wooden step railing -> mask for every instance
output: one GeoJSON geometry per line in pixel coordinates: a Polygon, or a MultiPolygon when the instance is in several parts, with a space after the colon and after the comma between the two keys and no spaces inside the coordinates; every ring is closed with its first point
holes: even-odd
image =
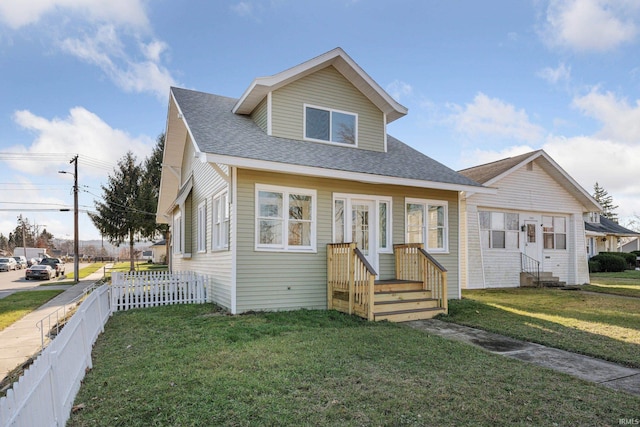
{"type": "Polygon", "coordinates": [[[424,245],[416,243],[414,244],[398,244],[394,245],[394,249],[396,269],[396,279],[414,281],[423,283],[423,289],[430,291],[433,298],[438,300],[438,306],[443,309],[446,314],[448,311],[447,288],[447,270],[424,249],[424,245]]]}
{"type": "Polygon", "coordinates": [[[355,243],[327,244],[327,278],[328,308],[360,316],[370,320],[374,320],[374,284],[376,275],[375,271],[358,248],[355,243]]]}

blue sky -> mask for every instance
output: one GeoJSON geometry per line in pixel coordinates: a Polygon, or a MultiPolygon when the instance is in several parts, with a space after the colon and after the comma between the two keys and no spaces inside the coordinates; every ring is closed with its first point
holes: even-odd
{"type": "Polygon", "coordinates": [[[0,0],[0,230],[5,236],[17,226],[16,217],[21,214],[60,238],[73,238],[72,213],[40,210],[72,206],[72,176],[59,174],[58,170],[72,170],[69,160],[79,154],[80,206],[80,239],[100,238],[84,211],[90,210],[102,193],[100,185],[128,149],[141,160],[148,156],[166,123],[169,87],[173,85],[238,98],[256,77],[275,74],[340,45],[371,77],[410,110],[407,116],[389,125],[389,133],[455,170],[533,150],[543,148],[591,194],[596,180],[612,195],[623,224],[640,216],[640,2],[629,0],[438,1],[327,0],[215,1],[193,0],[0,0]]]}

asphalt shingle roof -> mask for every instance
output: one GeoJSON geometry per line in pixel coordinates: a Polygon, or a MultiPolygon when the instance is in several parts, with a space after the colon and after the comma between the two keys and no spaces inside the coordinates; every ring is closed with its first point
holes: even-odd
{"type": "Polygon", "coordinates": [[[483,184],[509,170],[527,158],[530,157],[538,151],[534,151],[517,156],[503,159],[493,162],[476,166],[459,171],[459,173],[478,182],[483,184]]]}
{"type": "Polygon", "coordinates": [[[237,99],[179,88],[171,88],[172,92],[197,145],[201,152],[250,159],[352,172],[469,186],[482,187],[477,182],[460,174],[392,137],[388,136],[387,153],[269,136],[247,116],[235,114],[232,111],[237,99]]]}
{"type": "Polygon", "coordinates": [[[585,222],[585,229],[588,231],[597,232],[606,234],[617,235],[640,235],[640,233],[630,230],[607,218],[600,215],[600,223],[595,223],[585,222]]]}

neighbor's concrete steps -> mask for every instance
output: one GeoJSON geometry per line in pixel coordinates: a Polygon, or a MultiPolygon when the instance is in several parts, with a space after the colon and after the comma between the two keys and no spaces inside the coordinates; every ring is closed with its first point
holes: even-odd
{"type": "Polygon", "coordinates": [[[536,278],[529,274],[521,271],[520,276],[520,287],[562,287],[566,286],[566,282],[560,281],[558,277],[554,276],[551,272],[540,272],[540,280],[536,280],[536,278]]]}

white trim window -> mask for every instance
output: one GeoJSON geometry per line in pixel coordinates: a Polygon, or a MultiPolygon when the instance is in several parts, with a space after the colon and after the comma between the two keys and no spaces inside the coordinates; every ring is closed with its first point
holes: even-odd
{"type": "Polygon", "coordinates": [[[197,216],[197,250],[200,254],[206,252],[207,240],[207,210],[206,208],[207,204],[205,199],[198,205],[197,216]]]}
{"type": "Polygon", "coordinates": [[[406,243],[424,243],[426,251],[433,252],[448,252],[448,201],[416,199],[407,198],[405,201],[405,219],[406,243]]]}
{"type": "Polygon", "coordinates": [[[391,212],[392,201],[392,197],[350,194],[335,194],[333,206],[333,237],[332,242],[337,243],[344,243],[354,241],[353,232],[353,218],[349,215],[345,216],[345,212],[352,212],[351,208],[353,199],[360,201],[364,200],[374,202],[377,208],[375,215],[376,227],[377,253],[393,253],[392,236],[392,210],[391,212]]]}
{"type": "Polygon", "coordinates": [[[317,195],[315,190],[261,185],[257,184],[255,192],[256,208],[255,214],[256,222],[255,234],[256,238],[255,245],[256,250],[269,250],[303,252],[316,251],[316,207],[317,195]]]}
{"type": "Polygon", "coordinates": [[[542,221],[543,235],[544,249],[550,249],[567,250],[566,218],[557,216],[543,216],[542,221]]]}
{"type": "Polygon", "coordinates": [[[182,227],[182,215],[179,210],[173,217],[172,235],[173,237],[172,245],[174,254],[180,254],[183,252],[182,227]]]}
{"type": "Polygon", "coordinates": [[[357,146],[357,128],[358,118],[358,114],[304,104],[304,139],[322,142],[329,142],[357,146]]]}
{"type": "Polygon", "coordinates": [[[519,213],[483,211],[478,211],[481,237],[481,243],[483,248],[514,250],[520,247],[519,241],[520,237],[519,213]]]}
{"type": "Polygon", "coordinates": [[[229,241],[229,210],[228,193],[226,190],[217,194],[213,198],[212,233],[212,246],[213,250],[221,250],[228,249],[229,241]]]}

